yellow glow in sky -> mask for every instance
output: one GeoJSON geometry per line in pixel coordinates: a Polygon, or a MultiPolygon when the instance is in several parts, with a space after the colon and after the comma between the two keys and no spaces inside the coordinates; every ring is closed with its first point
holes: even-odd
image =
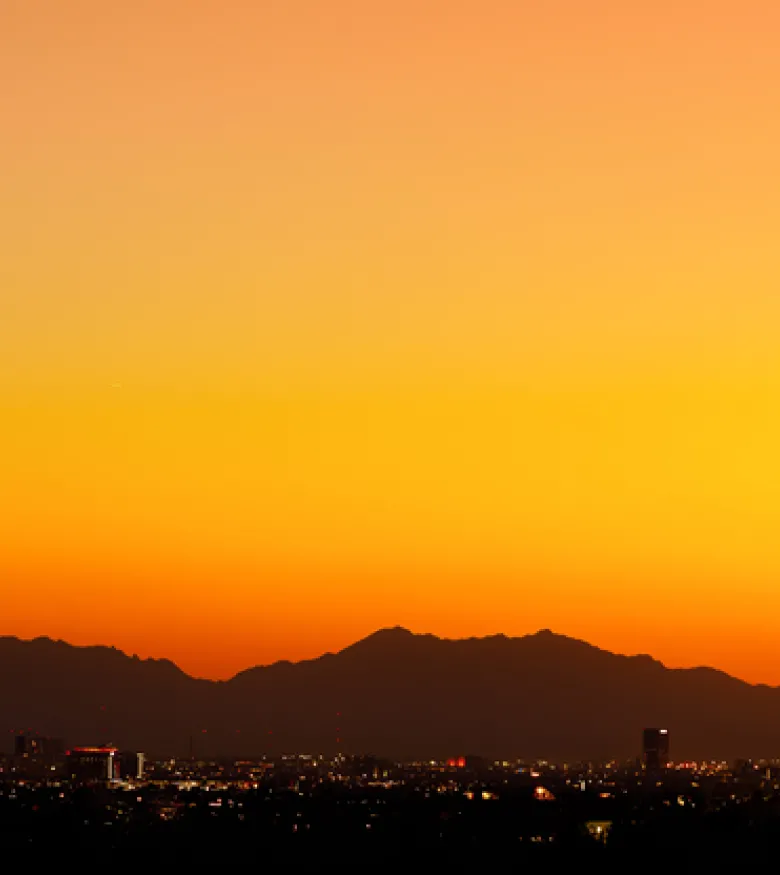
{"type": "Polygon", "coordinates": [[[0,578],[5,582],[2,633],[114,644],[135,653],[169,656],[194,673],[221,677],[253,663],[315,655],[389,624],[454,636],[553,629],[625,652],[646,651],[674,665],[709,663],[755,681],[780,682],[766,643],[778,596],[780,499],[779,227],[780,9],[775,2],[556,2],[291,0],[262,3],[168,0],[127,4],[0,1],[4,188],[0,206],[0,455],[2,467],[0,578]]]}

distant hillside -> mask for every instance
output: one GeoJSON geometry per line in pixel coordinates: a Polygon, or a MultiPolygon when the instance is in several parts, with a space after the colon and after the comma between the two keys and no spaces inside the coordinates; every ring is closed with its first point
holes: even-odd
{"type": "Polygon", "coordinates": [[[197,755],[253,755],[283,751],[372,752],[395,757],[442,756],[470,753],[488,756],[563,759],[625,758],[639,754],[643,726],[668,726],[674,758],[735,758],[739,756],[780,756],[780,689],[747,684],[713,669],[670,670],[648,656],[620,656],[548,631],[517,638],[495,637],[446,640],[397,628],[382,630],[338,652],[307,661],[248,669],[225,683],[191,678],[167,660],[140,660],[108,647],[77,647],[43,638],[30,641],[0,637],[0,725],[8,740],[1,749],[12,749],[11,731],[23,728],[62,737],[71,745],[108,741],[154,754],[187,755],[191,742],[197,755]]]}

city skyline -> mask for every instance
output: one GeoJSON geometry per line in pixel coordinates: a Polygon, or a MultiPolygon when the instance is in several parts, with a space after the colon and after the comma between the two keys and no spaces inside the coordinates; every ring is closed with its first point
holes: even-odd
{"type": "Polygon", "coordinates": [[[0,807],[6,852],[34,849],[58,862],[60,837],[83,842],[81,856],[139,852],[159,863],[244,864],[257,860],[259,844],[265,860],[276,858],[281,865],[321,862],[326,854],[344,869],[344,847],[373,856],[372,871],[396,872],[411,859],[459,872],[505,864],[507,858],[569,869],[580,863],[603,872],[719,870],[771,862],[776,841],[780,762],[776,759],[684,764],[674,768],[647,771],[635,762],[533,763],[522,760],[491,761],[481,757],[402,762],[375,755],[329,757],[309,754],[253,759],[147,759],[141,754],[113,749],[72,751],[65,762],[27,756],[1,757],[0,807]]]}
{"type": "Polygon", "coordinates": [[[711,665],[754,683],[780,684],[780,664],[771,651],[780,580],[780,368],[777,228],[780,224],[780,6],[773,0],[609,0],[520,3],[503,0],[267,0],[163,0],[129,3],[0,0],[4,186],[0,211],[0,455],[4,459],[0,559],[3,634],[109,644],[142,656],[165,656],[195,675],[226,678],[247,665],[313,656],[345,646],[369,630],[397,624],[450,637],[554,630],[618,652],[647,652],[671,666],[711,665]]]}

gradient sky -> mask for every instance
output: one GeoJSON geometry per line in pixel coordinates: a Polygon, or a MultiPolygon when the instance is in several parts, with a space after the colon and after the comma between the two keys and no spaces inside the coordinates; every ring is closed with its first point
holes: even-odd
{"type": "Polygon", "coordinates": [[[773,0],[137,0],[0,0],[0,529],[1,633],[113,644],[140,655],[168,656],[200,676],[224,677],[248,665],[335,650],[379,627],[398,624],[451,637],[554,629],[621,652],[648,652],[672,665],[711,664],[753,681],[780,683],[775,643],[780,592],[780,4],[773,0]]]}

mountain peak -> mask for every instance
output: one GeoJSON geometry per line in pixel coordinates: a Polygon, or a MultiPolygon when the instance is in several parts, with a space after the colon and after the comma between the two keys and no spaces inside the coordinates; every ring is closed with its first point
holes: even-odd
{"type": "Polygon", "coordinates": [[[341,653],[370,649],[375,650],[391,649],[414,641],[412,640],[430,636],[418,635],[401,626],[397,625],[393,627],[385,627],[374,632],[341,650],[341,653]]]}
{"type": "Polygon", "coordinates": [[[401,640],[416,637],[415,633],[400,625],[390,627],[385,627],[378,630],[368,637],[371,638],[380,638],[386,640],[401,640]]]}

